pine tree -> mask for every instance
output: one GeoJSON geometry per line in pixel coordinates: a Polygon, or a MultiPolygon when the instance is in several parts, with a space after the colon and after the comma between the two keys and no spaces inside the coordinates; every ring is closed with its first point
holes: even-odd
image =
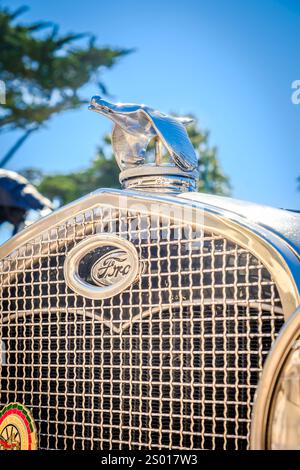
{"type": "Polygon", "coordinates": [[[6,155],[2,156],[1,167],[6,164],[31,133],[35,132],[47,123],[51,117],[62,112],[78,108],[88,101],[81,93],[82,87],[90,81],[96,82],[102,95],[106,93],[106,89],[102,79],[102,71],[114,65],[117,59],[130,51],[123,49],[114,49],[107,47],[98,47],[94,36],[83,34],[60,34],[58,26],[51,23],[39,22],[24,25],[18,21],[19,15],[25,11],[25,6],[13,12],[0,6],[0,79],[6,88],[5,104],[0,107],[0,132],[22,130],[22,135],[6,155]]]}

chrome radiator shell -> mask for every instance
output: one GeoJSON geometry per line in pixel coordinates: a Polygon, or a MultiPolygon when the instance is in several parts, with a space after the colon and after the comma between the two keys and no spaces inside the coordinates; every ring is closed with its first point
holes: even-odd
{"type": "Polygon", "coordinates": [[[38,427],[41,448],[172,448],[176,449],[219,448],[248,448],[252,407],[257,383],[267,354],[284,321],[299,303],[299,293],[295,282],[296,256],[284,241],[260,227],[247,227],[244,220],[198,203],[176,198],[103,190],[88,196],[27,229],[1,249],[1,325],[0,340],[5,346],[0,368],[1,386],[1,407],[11,400],[22,402],[31,409],[38,427]],[[134,243],[147,268],[138,281],[119,295],[103,301],[90,300],[75,294],[65,284],[63,276],[63,259],[73,245],[96,233],[113,233],[134,243]]]}

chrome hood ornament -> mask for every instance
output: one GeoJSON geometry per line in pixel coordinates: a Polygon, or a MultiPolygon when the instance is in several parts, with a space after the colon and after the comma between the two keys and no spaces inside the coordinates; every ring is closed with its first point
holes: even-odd
{"type": "Polygon", "coordinates": [[[169,116],[144,105],[118,103],[114,104],[107,101],[98,96],[93,96],[90,104],[89,109],[110,118],[114,123],[112,134],[112,144],[114,155],[121,170],[120,181],[126,188],[157,190],[161,192],[175,192],[195,190],[196,185],[198,160],[197,156],[186,130],[185,126],[193,121],[189,118],[181,118],[169,116]],[[152,139],[155,139],[155,164],[148,164],[145,157],[147,148],[152,139]],[[162,153],[161,148],[163,144],[170,156],[170,162],[166,164],[161,163],[162,153]]]}

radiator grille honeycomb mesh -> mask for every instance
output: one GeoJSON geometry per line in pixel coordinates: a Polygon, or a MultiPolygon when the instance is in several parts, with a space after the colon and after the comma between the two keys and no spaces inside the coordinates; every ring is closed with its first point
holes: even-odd
{"type": "Polygon", "coordinates": [[[173,222],[171,218],[98,207],[84,212],[41,235],[2,260],[0,267],[1,299],[1,321],[0,342],[2,350],[0,365],[0,406],[17,400],[31,409],[38,427],[40,447],[50,449],[130,449],[153,448],[192,449],[243,449],[248,447],[252,405],[257,384],[267,354],[284,320],[278,292],[269,272],[253,254],[220,235],[173,222]],[[134,243],[145,267],[139,280],[125,291],[109,299],[91,300],[77,295],[65,285],[63,273],[64,259],[71,248],[86,237],[98,233],[114,233],[134,243]]]}

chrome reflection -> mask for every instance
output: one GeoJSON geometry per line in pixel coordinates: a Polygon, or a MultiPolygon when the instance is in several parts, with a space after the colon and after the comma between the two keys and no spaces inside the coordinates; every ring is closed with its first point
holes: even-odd
{"type": "Polygon", "coordinates": [[[294,344],[288,356],[281,375],[279,381],[277,392],[275,396],[271,434],[271,448],[275,450],[286,450],[291,449],[296,450],[300,450],[300,338],[294,344]]]}

